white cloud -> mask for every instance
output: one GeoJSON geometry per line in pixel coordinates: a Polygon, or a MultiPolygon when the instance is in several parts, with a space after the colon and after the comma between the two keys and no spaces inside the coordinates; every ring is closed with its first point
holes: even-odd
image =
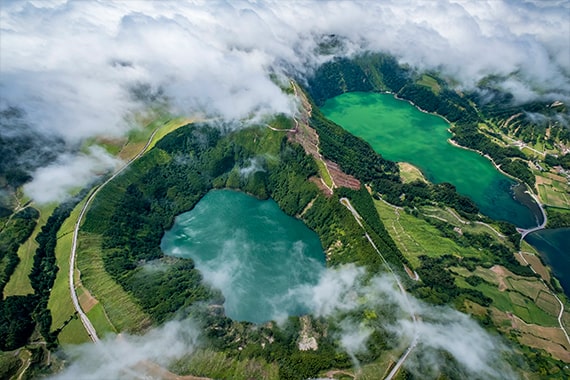
{"type": "Polygon", "coordinates": [[[98,175],[104,174],[110,170],[118,167],[122,162],[116,159],[100,148],[96,147],[91,147],[86,154],[81,153],[76,155],[66,154],[60,156],[54,163],[37,170],[32,181],[24,185],[24,190],[27,195],[31,197],[38,203],[42,204],[64,200],[72,190],[77,190],[85,186],[98,175]]]}
{"type": "Polygon", "coordinates": [[[69,143],[97,135],[122,135],[129,127],[127,113],[145,106],[131,97],[128,88],[141,82],[162,90],[173,112],[186,115],[204,114],[221,116],[227,119],[260,118],[271,113],[293,113],[295,101],[268,78],[270,72],[279,76],[305,73],[330,57],[316,55],[318,41],[332,33],[342,39],[344,46],[334,53],[349,55],[365,50],[384,50],[419,68],[440,69],[469,87],[490,73],[509,78],[502,86],[525,101],[540,95],[570,101],[570,7],[567,2],[472,1],[388,1],[376,2],[328,1],[289,2],[281,1],[255,2],[240,1],[224,2],[133,1],[4,1],[0,11],[0,109],[14,104],[24,109],[29,120],[36,128],[63,136],[69,143]]]}
{"type": "Polygon", "coordinates": [[[551,5],[502,1],[446,1],[436,2],[414,1],[354,2],[213,2],[197,3],[132,1],[126,2],[90,1],[24,3],[8,2],[2,11],[2,84],[8,90],[2,97],[25,108],[37,124],[74,138],[116,132],[125,110],[136,106],[127,96],[126,87],[140,81],[163,87],[177,112],[188,113],[204,110],[232,119],[261,113],[291,112],[293,104],[268,78],[269,71],[282,72],[286,69],[301,72],[323,59],[315,55],[316,44],[323,35],[334,34],[345,38],[345,55],[365,49],[386,50],[419,67],[442,68],[468,85],[488,74],[508,75],[516,72],[532,91],[570,92],[570,27],[567,21],[570,10],[567,4],[551,5]],[[118,60],[129,66],[111,65],[118,60]]]}
{"type": "MultiPolygon", "coordinates": [[[[437,378],[444,362],[440,352],[454,358],[459,365],[457,369],[467,377],[474,379],[515,379],[516,375],[503,357],[510,352],[506,345],[499,338],[488,333],[468,316],[448,307],[437,307],[423,303],[408,294],[404,295],[394,283],[393,277],[383,274],[369,279],[362,268],[350,265],[323,271],[319,282],[313,286],[301,286],[292,290],[290,296],[295,296],[299,302],[304,302],[313,315],[332,318],[338,324],[334,334],[340,344],[358,366],[357,354],[366,352],[367,342],[378,323],[395,338],[391,345],[404,351],[417,333],[419,344],[403,365],[420,378],[437,378]],[[380,320],[370,324],[365,320],[357,320],[347,312],[363,306],[367,310],[390,310],[391,320],[380,320]],[[410,317],[412,310],[417,317],[417,322],[413,322],[410,317]]],[[[199,346],[200,332],[190,320],[169,322],[140,336],[123,335],[106,337],[100,344],[87,344],[66,348],[70,363],[55,379],[85,379],[116,378],[127,375],[135,370],[141,371],[148,367],[140,364],[149,361],[165,366],[171,361],[185,354],[190,354],[199,346]]],[[[227,279],[216,277],[220,273],[204,271],[205,280],[219,287],[227,279]]],[[[226,301],[240,302],[240,298],[246,296],[238,291],[226,295],[226,301]]],[[[232,262],[234,272],[242,268],[240,263],[232,262]]]]}
{"type": "Polygon", "coordinates": [[[63,371],[52,378],[57,380],[76,379],[92,380],[128,378],[154,378],[152,373],[150,373],[148,363],[151,362],[164,367],[171,361],[184,355],[192,353],[198,344],[199,336],[198,330],[189,319],[182,321],[172,321],[141,336],[136,336],[124,334],[109,336],[97,344],[87,344],[66,347],[66,352],[71,362],[63,371]]]}
{"type": "Polygon", "coordinates": [[[454,358],[464,372],[471,378],[498,378],[511,379],[517,377],[502,356],[510,352],[499,337],[489,334],[467,315],[450,308],[433,306],[425,303],[408,294],[402,293],[392,277],[386,274],[376,276],[367,281],[363,270],[353,265],[347,265],[336,269],[326,269],[316,286],[293,289],[291,294],[303,301],[315,316],[340,316],[340,327],[339,340],[344,349],[356,360],[355,354],[365,351],[368,338],[373,331],[373,325],[367,325],[365,321],[356,321],[345,313],[360,307],[390,310],[393,321],[383,320],[379,323],[396,338],[396,346],[403,347],[410,344],[417,335],[419,343],[414,352],[404,364],[419,377],[427,378],[436,377],[443,362],[440,350],[454,358]],[[416,322],[410,317],[412,313],[416,315],[416,322]],[[421,373],[430,370],[430,374],[421,373]]]}

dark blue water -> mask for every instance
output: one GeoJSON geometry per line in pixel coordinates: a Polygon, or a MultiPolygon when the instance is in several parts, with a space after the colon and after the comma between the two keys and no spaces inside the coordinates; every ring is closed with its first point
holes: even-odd
{"type": "Polygon", "coordinates": [[[570,297],[570,228],[560,228],[556,229],[547,229],[538,231],[528,235],[525,240],[539,251],[544,261],[552,270],[555,276],[559,281],[564,290],[565,294],[570,297]]]}

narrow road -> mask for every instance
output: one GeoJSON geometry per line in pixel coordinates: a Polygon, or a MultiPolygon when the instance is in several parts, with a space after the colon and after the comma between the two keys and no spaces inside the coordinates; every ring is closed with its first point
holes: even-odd
{"type": "Polygon", "coordinates": [[[394,278],[403,295],[406,302],[415,328],[414,335],[410,344],[407,349],[389,373],[383,380],[391,380],[397,373],[410,354],[416,347],[419,341],[419,333],[417,328],[418,320],[408,300],[407,293],[399,279],[373,241],[366,231],[361,221],[362,217],[358,213],[351,204],[349,199],[342,197],[340,201],[353,215],[355,219],[364,231],[367,239],[389,270],[394,278]]]}
{"type": "Polygon", "coordinates": [[[521,235],[521,241],[529,234],[531,233],[545,228],[547,223],[547,216],[543,206],[542,205],[537,197],[531,192],[529,192],[529,195],[534,199],[538,206],[541,211],[543,218],[543,222],[538,226],[533,228],[527,229],[517,228],[517,230],[521,235]]]}
{"type": "Polygon", "coordinates": [[[100,340],[94,327],[85,313],[80,306],[75,287],[75,271],[79,229],[84,216],[89,208],[93,200],[100,190],[103,188],[120,174],[136,160],[142,156],[151,143],[156,133],[160,130],[162,126],[160,126],[152,133],[147,142],[140,152],[119,169],[109,178],[95,189],[87,199],[75,224],[72,241],[70,260],[69,279],[70,293],[74,307],[83,325],[93,342],[98,343],[100,340]]]}

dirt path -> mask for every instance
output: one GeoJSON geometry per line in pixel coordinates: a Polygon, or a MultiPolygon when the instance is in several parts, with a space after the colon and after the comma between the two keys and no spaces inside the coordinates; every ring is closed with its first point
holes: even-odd
{"type": "Polygon", "coordinates": [[[325,375],[327,378],[332,379],[334,376],[335,375],[339,374],[348,376],[354,379],[356,378],[356,375],[350,372],[349,372],[342,370],[330,370],[332,371],[328,371],[325,375]]]}
{"type": "Polygon", "coordinates": [[[384,263],[389,270],[403,295],[409,309],[411,318],[415,328],[414,334],[411,342],[407,349],[389,373],[384,379],[387,380],[391,380],[398,372],[405,361],[418,344],[420,338],[417,326],[418,322],[417,318],[410,304],[404,287],[395,273],[366,231],[362,223],[362,218],[354,208],[349,199],[342,197],[340,201],[353,215],[355,219],[362,229],[364,230],[365,236],[374,249],[381,258],[384,263]]]}
{"type": "Polygon", "coordinates": [[[322,163],[323,167],[331,181],[331,185],[327,184],[325,180],[321,178],[322,183],[327,189],[331,195],[336,187],[346,187],[356,189],[360,189],[360,181],[354,177],[343,172],[337,164],[324,158],[320,150],[320,142],[319,137],[315,130],[309,126],[309,119],[311,116],[312,108],[309,102],[304,95],[298,88],[297,84],[293,81],[291,81],[295,96],[301,101],[301,115],[294,117],[296,126],[294,132],[288,136],[289,138],[301,144],[307,154],[310,154],[316,160],[322,163]]]}

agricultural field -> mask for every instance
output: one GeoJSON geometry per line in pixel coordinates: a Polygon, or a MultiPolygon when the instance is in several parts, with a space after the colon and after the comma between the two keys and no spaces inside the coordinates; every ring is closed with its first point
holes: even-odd
{"type": "Polygon", "coordinates": [[[93,323],[96,327],[104,325],[103,331],[141,331],[150,325],[150,319],[140,308],[140,307],[124,289],[114,281],[104,268],[103,261],[99,251],[101,237],[98,236],[80,232],[80,244],[77,254],[77,267],[80,274],[80,279],[83,286],[90,290],[91,294],[100,302],[105,305],[105,310],[106,317],[102,319],[100,311],[95,311],[99,318],[93,323]]]}
{"type": "Polygon", "coordinates": [[[487,233],[499,242],[505,242],[504,236],[499,231],[498,226],[494,226],[483,222],[473,222],[465,220],[458,215],[455,211],[449,208],[443,208],[432,206],[425,206],[421,208],[423,215],[444,221],[458,228],[462,231],[478,234],[479,233],[487,233]]]}
{"type": "Polygon", "coordinates": [[[32,268],[34,255],[38,245],[35,239],[38,234],[55,208],[57,204],[49,204],[51,205],[39,206],[34,206],[40,211],[40,217],[34,230],[28,240],[19,247],[18,254],[20,261],[5,287],[4,292],[4,297],[15,295],[21,295],[32,294],[33,292],[28,276],[32,268]]]}
{"type": "MultiPolygon", "coordinates": [[[[489,269],[478,267],[473,272],[461,267],[454,267],[449,269],[456,275],[455,281],[461,287],[477,289],[493,300],[490,310],[492,311],[492,318],[496,326],[505,331],[515,331],[521,343],[548,351],[558,359],[566,361],[570,359],[568,343],[558,324],[557,317],[560,310],[560,305],[556,299],[542,281],[516,275],[501,266],[495,266],[489,269]],[[474,275],[481,278],[485,281],[474,287],[468,284],[465,279],[474,275]]],[[[477,308],[471,304],[467,309],[477,315],[477,308]]]]}
{"type": "Polygon", "coordinates": [[[403,254],[415,268],[419,265],[419,256],[424,255],[435,257],[441,256],[447,254],[457,255],[463,257],[480,255],[478,251],[471,247],[460,247],[453,239],[444,238],[436,228],[424,220],[418,218],[408,214],[402,209],[388,204],[382,201],[375,200],[374,203],[382,221],[396,244],[403,254]],[[435,239],[436,235],[441,238],[435,239]]]}
{"type": "Polygon", "coordinates": [[[541,202],[548,206],[563,208],[567,208],[570,207],[570,187],[566,182],[565,178],[551,173],[542,173],[536,176],[536,184],[541,202]]]}
{"type": "Polygon", "coordinates": [[[538,254],[534,254],[526,252],[521,246],[521,251],[516,256],[518,260],[520,258],[519,262],[523,265],[530,264],[537,274],[539,274],[544,281],[550,282],[551,278],[551,274],[549,268],[545,266],[538,254]]]}

